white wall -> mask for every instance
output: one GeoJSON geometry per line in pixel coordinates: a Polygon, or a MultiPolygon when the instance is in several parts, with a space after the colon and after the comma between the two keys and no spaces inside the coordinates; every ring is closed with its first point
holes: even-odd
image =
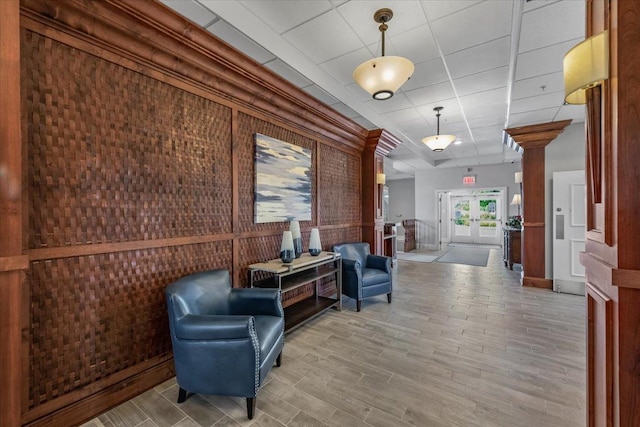
{"type": "MultiPolygon", "coordinates": [[[[470,172],[467,167],[457,168],[434,169],[417,171],[415,177],[415,215],[419,223],[417,233],[417,240],[420,246],[425,248],[437,245],[436,190],[477,189],[503,187],[507,187],[506,203],[509,204],[514,193],[520,193],[519,185],[515,183],[515,172],[521,170],[519,161],[514,163],[478,166],[474,166],[470,172]],[[476,186],[462,186],[462,180],[464,175],[476,175],[476,186]]],[[[508,206],[508,216],[517,214],[517,206],[508,206]]]]}
{"type": "Polygon", "coordinates": [[[569,126],[553,141],[545,148],[545,205],[546,209],[545,224],[545,277],[550,280],[553,276],[553,238],[552,234],[553,224],[552,193],[552,178],[553,172],[577,170],[585,170],[585,128],[584,123],[576,123],[569,126]]]}
{"type": "Polygon", "coordinates": [[[405,219],[414,219],[416,210],[415,207],[415,189],[414,178],[409,179],[393,180],[387,180],[387,185],[389,189],[389,203],[388,222],[400,222],[405,219]]]}

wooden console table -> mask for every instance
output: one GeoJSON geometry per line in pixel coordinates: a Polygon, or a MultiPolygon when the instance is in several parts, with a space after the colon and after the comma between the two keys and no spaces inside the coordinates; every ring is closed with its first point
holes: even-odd
{"type": "Polygon", "coordinates": [[[521,230],[512,228],[503,228],[504,237],[503,258],[505,266],[509,266],[512,271],[513,269],[513,264],[521,264],[521,230]]]}
{"type": "Polygon", "coordinates": [[[342,266],[340,254],[331,252],[322,252],[317,256],[312,256],[306,252],[290,263],[283,263],[279,258],[262,263],[258,263],[249,265],[250,283],[252,287],[258,287],[279,288],[283,294],[315,281],[315,290],[314,295],[285,308],[285,332],[289,332],[297,327],[319,315],[331,307],[341,310],[342,281],[342,266]],[[318,293],[318,281],[323,278],[335,276],[336,290],[336,298],[321,297],[318,293]],[[264,272],[273,273],[272,277],[256,281],[257,272],[264,272]]]}

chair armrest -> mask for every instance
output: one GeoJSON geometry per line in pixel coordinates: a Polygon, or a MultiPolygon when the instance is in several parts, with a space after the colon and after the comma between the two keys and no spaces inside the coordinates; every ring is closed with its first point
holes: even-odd
{"type": "Polygon", "coordinates": [[[391,274],[391,258],[386,256],[371,255],[370,253],[367,258],[366,264],[367,268],[372,268],[384,271],[391,274]]]}
{"type": "Polygon", "coordinates": [[[267,315],[280,317],[284,317],[284,313],[282,308],[279,289],[268,289],[244,288],[240,289],[231,289],[229,300],[231,314],[238,315],[267,315]]]}
{"type": "Polygon", "coordinates": [[[252,316],[205,315],[200,315],[188,314],[174,321],[176,339],[187,340],[222,340],[250,338],[250,331],[255,329],[254,320],[252,316]]]}
{"type": "Polygon", "coordinates": [[[361,273],[361,266],[359,262],[354,260],[342,258],[342,268],[345,272],[348,271],[353,271],[359,274],[361,273]]]}

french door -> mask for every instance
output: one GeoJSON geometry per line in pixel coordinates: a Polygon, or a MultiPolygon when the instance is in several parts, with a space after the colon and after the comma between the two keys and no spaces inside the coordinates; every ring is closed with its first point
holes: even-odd
{"type": "Polygon", "coordinates": [[[501,230],[502,220],[501,216],[502,208],[502,195],[494,194],[486,195],[460,195],[451,197],[451,241],[455,243],[501,244],[502,235],[501,230]]]}

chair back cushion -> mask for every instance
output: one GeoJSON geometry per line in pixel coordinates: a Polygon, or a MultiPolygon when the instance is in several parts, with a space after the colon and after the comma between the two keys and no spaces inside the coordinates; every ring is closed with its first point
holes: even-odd
{"type": "Polygon", "coordinates": [[[231,286],[229,274],[228,270],[212,270],[193,274],[184,277],[169,285],[166,289],[167,296],[170,301],[169,308],[174,310],[173,314],[177,319],[187,314],[204,315],[229,315],[229,297],[231,290],[231,286]]]}
{"type": "Polygon", "coordinates": [[[359,262],[361,267],[365,267],[367,258],[370,253],[370,248],[369,243],[363,242],[358,242],[354,243],[346,243],[334,246],[332,251],[340,253],[343,259],[348,259],[353,260],[359,262]]]}

